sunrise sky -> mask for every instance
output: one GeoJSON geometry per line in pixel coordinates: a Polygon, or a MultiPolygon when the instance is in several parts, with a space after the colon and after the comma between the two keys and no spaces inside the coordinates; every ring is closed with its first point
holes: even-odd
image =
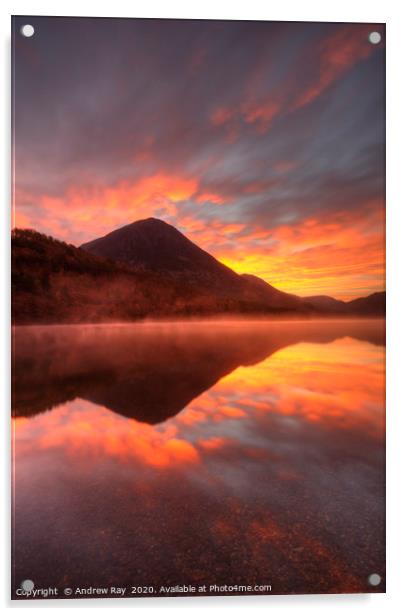
{"type": "Polygon", "coordinates": [[[303,295],[328,294],[341,299],[350,299],[384,289],[384,44],[370,45],[367,35],[374,30],[385,33],[382,25],[59,18],[14,18],[15,45],[14,64],[14,157],[15,163],[14,226],[32,228],[78,245],[134,221],[152,216],[174,225],[196,243],[239,273],[255,273],[282,290],[303,295]],[[34,25],[36,32],[32,39],[23,39],[18,30],[26,22],[34,25]]]}

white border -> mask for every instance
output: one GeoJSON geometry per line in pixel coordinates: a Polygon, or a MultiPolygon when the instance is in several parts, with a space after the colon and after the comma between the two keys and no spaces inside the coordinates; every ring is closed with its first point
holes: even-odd
{"type": "Polygon", "coordinates": [[[114,0],[106,5],[94,0],[44,1],[6,1],[1,6],[2,49],[3,57],[1,64],[1,134],[7,136],[0,151],[3,193],[1,204],[1,237],[2,255],[0,272],[2,289],[0,346],[3,435],[5,439],[3,474],[3,501],[1,530],[4,534],[0,574],[3,607],[19,612],[24,609],[61,609],[74,610],[74,614],[87,610],[126,608],[139,613],[161,610],[168,613],[180,610],[199,612],[207,610],[216,613],[224,608],[235,614],[250,609],[261,614],[273,610],[286,614],[293,612],[300,614],[345,612],[360,615],[401,613],[402,602],[400,594],[402,567],[400,480],[399,475],[400,458],[402,397],[399,385],[402,375],[401,347],[402,341],[401,318],[402,277],[397,267],[402,265],[401,171],[400,166],[402,135],[401,126],[402,94],[400,62],[402,55],[401,42],[402,14],[401,3],[391,0],[338,0],[330,3],[314,0],[281,0],[275,3],[252,0],[237,3],[233,0],[204,0],[199,5],[178,0],[155,0],[151,3],[114,0]],[[9,188],[10,126],[10,14],[33,15],[71,15],[82,16],[259,19],[299,21],[346,21],[387,22],[387,332],[387,593],[383,595],[302,596],[230,597],[205,598],[110,600],[15,602],[9,600],[9,490],[9,388],[8,384],[9,366],[9,256],[10,192],[9,188]]]}

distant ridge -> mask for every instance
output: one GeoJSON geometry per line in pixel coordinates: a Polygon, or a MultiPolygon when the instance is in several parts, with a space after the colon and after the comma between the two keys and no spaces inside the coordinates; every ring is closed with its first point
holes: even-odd
{"type": "Polygon", "coordinates": [[[368,315],[385,314],[386,304],[386,292],[376,292],[368,296],[356,299],[347,302],[335,299],[329,296],[316,296],[303,298],[304,300],[315,308],[320,310],[343,314],[353,314],[368,315]]]}

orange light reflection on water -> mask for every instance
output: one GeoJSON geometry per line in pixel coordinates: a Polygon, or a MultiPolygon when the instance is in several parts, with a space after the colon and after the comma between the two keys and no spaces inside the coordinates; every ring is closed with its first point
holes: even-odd
{"type": "Polygon", "coordinates": [[[40,414],[29,420],[25,418],[13,419],[19,454],[27,454],[33,450],[58,449],[73,457],[95,458],[108,456],[160,468],[181,464],[196,464],[206,455],[235,442],[240,448],[242,444],[242,431],[237,434],[233,431],[233,423],[253,425],[256,431],[263,415],[286,416],[301,422],[316,422],[344,429],[368,432],[373,438],[381,438],[383,425],[384,379],[383,348],[369,343],[343,338],[328,344],[301,343],[284,348],[265,360],[253,366],[240,367],[221,379],[217,385],[194,400],[177,416],[156,426],[121,417],[105,408],[81,399],[61,405],[50,412],[40,414]],[[230,432],[225,434],[225,424],[230,425],[230,432]]]}
{"type": "MultiPolygon", "coordinates": [[[[181,352],[193,341],[192,370],[184,374],[188,380],[220,361],[223,352],[229,352],[229,358],[241,350],[234,370],[226,360],[220,364],[221,379],[175,414],[164,414],[163,396],[156,398],[162,420],[152,425],[118,413],[119,407],[127,414],[127,391],[133,392],[134,418],[149,403],[141,387],[126,388],[139,375],[147,375],[153,388],[162,386],[161,378],[171,367],[174,356],[170,343],[163,348],[167,359],[156,366],[146,356],[132,366],[130,348],[140,327],[123,331],[96,329],[98,346],[94,347],[111,389],[110,403],[117,411],[106,409],[107,395],[93,361],[77,363],[82,355],[82,344],[65,346],[72,356],[68,365],[59,361],[66,353],[57,353],[48,373],[38,369],[33,375],[41,399],[66,399],[73,384],[83,395],[42,412],[38,395],[30,397],[27,380],[15,405],[19,412],[29,413],[28,402],[34,400],[36,414],[15,419],[15,561],[18,580],[32,573],[44,585],[62,580],[68,586],[109,584],[118,575],[120,584],[130,584],[133,574],[137,584],[216,583],[273,583],[273,592],[367,592],[367,575],[377,570],[384,577],[384,346],[362,340],[375,340],[376,325],[353,324],[358,340],[335,332],[351,325],[319,324],[317,343],[310,340],[317,335],[315,324],[245,325],[248,336],[242,338],[243,326],[230,326],[228,338],[219,327],[219,337],[193,339],[197,332],[211,332],[211,325],[183,326],[190,335],[180,338],[174,330],[169,341],[176,346],[181,339],[181,352]],[[112,336],[115,363],[109,370],[101,342],[104,336],[112,336]],[[82,372],[90,366],[85,382],[73,378],[77,364],[82,372]],[[49,565],[57,552],[57,562],[50,572],[49,565]],[[299,342],[280,347],[293,338],[299,342]]],[[[167,403],[179,400],[187,355],[176,354],[183,358],[177,378],[170,373],[167,403]]],[[[58,345],[77,330],[51,330],[58,345]]],[[[193,391],[201,391],[205,380],[197,381],[193,391]]],[[[85,342],[87,332],[79,330],[85,342]]]]}

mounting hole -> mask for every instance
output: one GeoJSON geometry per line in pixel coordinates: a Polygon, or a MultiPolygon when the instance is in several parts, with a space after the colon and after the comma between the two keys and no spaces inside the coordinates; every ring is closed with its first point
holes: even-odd
{"type": "Polygon", "coordinates": [[[21,587],[24,591],[29,592],[30,592],[33,590],[34,586],[34,582],[31,580],[30,579],[26,579],[21,583],[21,587]]]}
{"type": "Polygon", "coordinates": [[[369,37],[369,42],[374,45],[376,45],[380,43],[381,41],[381,35],[379,32],[375,31],[374,31],[370,33],[368,39],[369,37]]]}
{"type": "Polygon", "coordinates": [[[381,581],[381,577],[379,574],[373,573],[368,577],[368,581],[371,586],[377,586],[379,585],[381,581]]]}
{"type": "Polygon", "coordinates": [[[26,24],[21,27],[20,31],[23,36],[29,38],[33,36],[35,31],[34,27],[30,24],[26,24]]]}

